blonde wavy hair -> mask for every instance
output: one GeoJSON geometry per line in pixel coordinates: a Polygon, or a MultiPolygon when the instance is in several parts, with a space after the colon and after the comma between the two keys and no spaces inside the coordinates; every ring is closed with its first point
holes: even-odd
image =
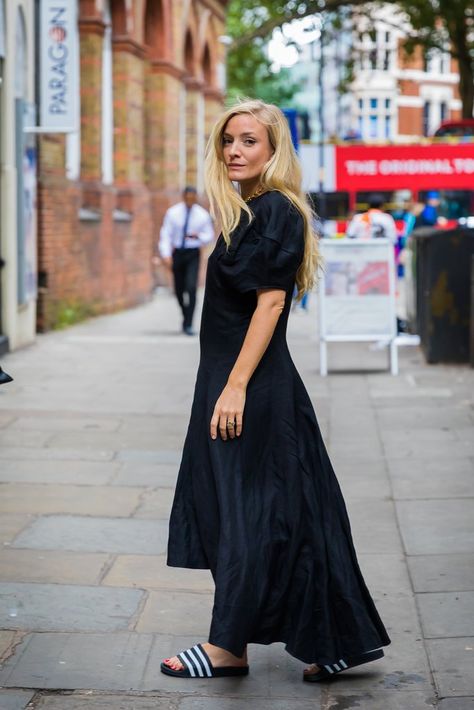
{"type": "Polygon", "coordinates": [[[283,113],[277,106],[258,100],[243,100],[227,109],[214,126],[206,148],[205,171],[206,190],[208,195],[213,216],[220,223],[224,240],[229,247],[231,240],[231,234],[239,223],[242,210],[248,214],[250,223],[254,216],[251,210],[229,179],[223,153],[223,134],[230,119],[236,115],[249,114],[266,127],[273,155],[265,165],[260,178],[260,184],[265,191],[279,191],[287,197],[303,217],[305,246],[303,259],[296,275],[296,281],[298,292],[298,300],[312,288],[320,261],[316,234],[313,226],[315,216],[301,188],[301,168],[292,143],[288,123],[283,113]]]}

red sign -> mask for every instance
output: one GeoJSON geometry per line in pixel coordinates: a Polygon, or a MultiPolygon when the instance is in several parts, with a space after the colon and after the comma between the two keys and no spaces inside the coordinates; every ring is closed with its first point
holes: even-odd
{"type": "Polygon", "coordinates": [[[474,189],[474,143],[460,143],[455,145],[437,144],[418,146],[336,146],[336,190],[360,191],[383,190],[394,190],[406,188],[418,190],[435,189],[474,189]]]}

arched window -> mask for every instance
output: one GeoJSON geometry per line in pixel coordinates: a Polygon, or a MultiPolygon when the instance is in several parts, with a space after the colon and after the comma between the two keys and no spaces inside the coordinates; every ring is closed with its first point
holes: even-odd
{"type": "Polygon", "coordinates": [[[195,72],[194,53],[194,47],[191,32],[188,30],[185,37],[184,54],[184,62],[186,71],[189,75],[194,76],[195,72]]]}
{"type": "Polygon", "coordinates": [[[209,86],[213,84],[213,76],[211,55],[210,52],[209,47],[206,43],[204,50],[202,64],[203,75],[205,83],[209,86]]]}
{"type": "Polygon", "coordinates": [[[148,47],[151,59],[157,59],[165,56],[165,47],[164,18],[161,0],[147,0],[145,14],[145,43],[148,47]]]}

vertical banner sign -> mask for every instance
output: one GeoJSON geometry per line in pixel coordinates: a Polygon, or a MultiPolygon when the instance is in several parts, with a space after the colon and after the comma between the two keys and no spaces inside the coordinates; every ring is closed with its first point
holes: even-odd
{"type": "Polygon", "coordinates": [[[41,0],[40,31],[40,120],[41,126],[53,132],[67,132],[76,130],[76,106],[78,89],[77,36],[76,0],[41,0]]]}

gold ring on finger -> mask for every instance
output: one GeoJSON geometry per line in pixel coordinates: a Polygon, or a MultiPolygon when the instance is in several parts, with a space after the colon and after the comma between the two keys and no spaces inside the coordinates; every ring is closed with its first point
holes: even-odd
{"type": "Polygon", "coordinates": [[[227,421],[227,427],[230,428],[234,428],[234,422],[232,421],[227,421]]]}

